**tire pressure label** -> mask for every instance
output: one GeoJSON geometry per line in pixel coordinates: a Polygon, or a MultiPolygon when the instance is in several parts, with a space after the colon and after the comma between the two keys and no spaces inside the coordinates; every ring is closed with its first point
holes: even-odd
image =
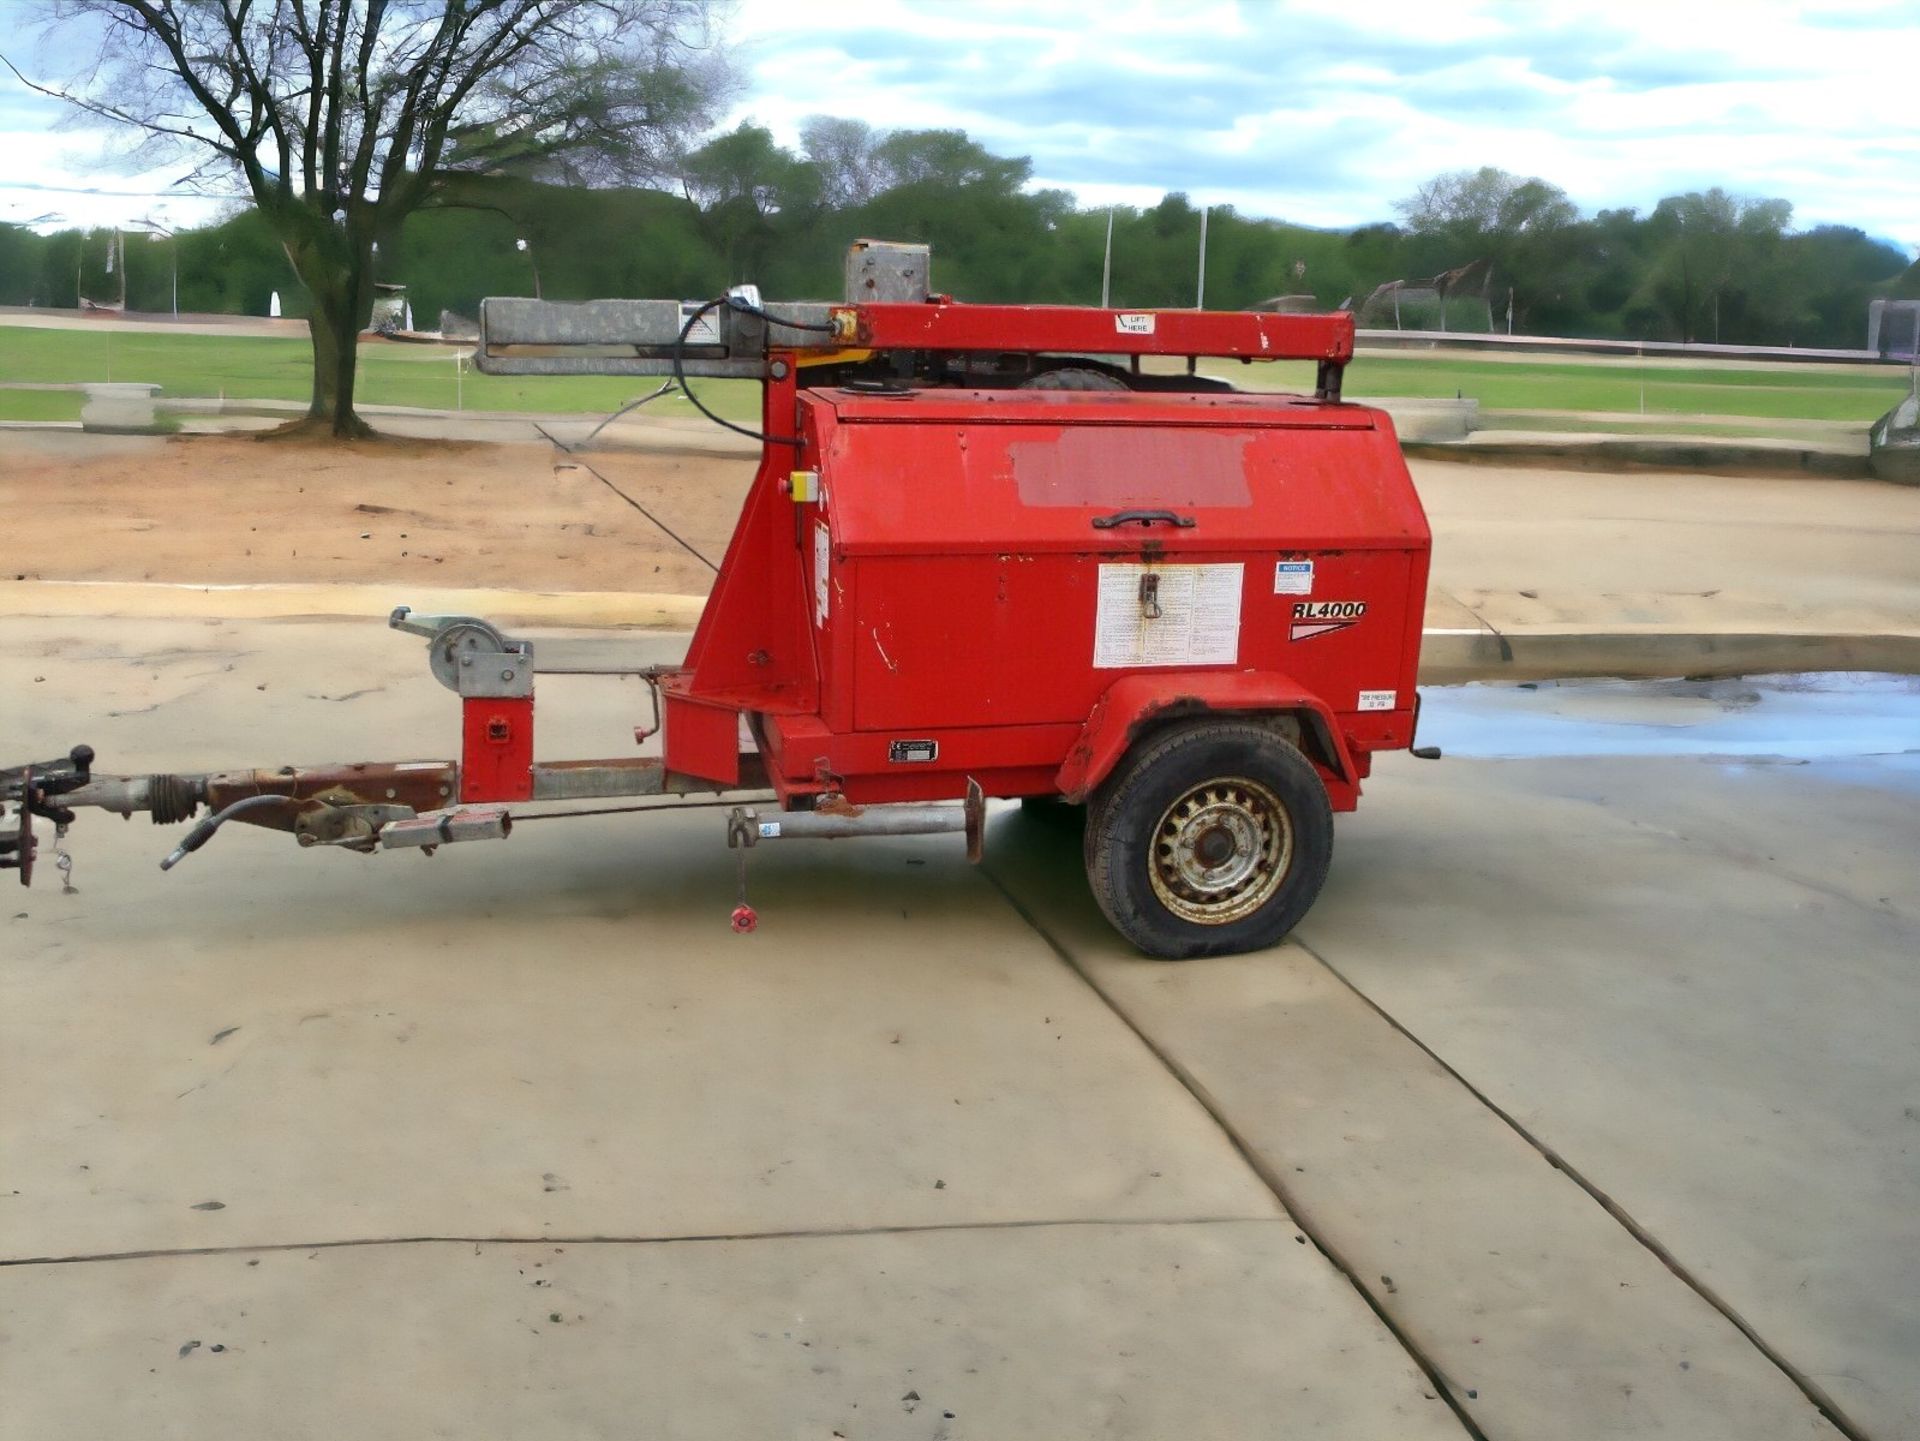
{"type": "Polygon", "coordinates": [[[1397,690],[1360,690],[1358,694],[1357,709],[1362,712],[1390,711],[1395,709],[1397,701],[1397,690]]]}
{"type": "Polygon", "coordinates": [[[938,741],[933,739],[893,740],[889,746],[888,758],[890,763],[900,764],[909,763],[928,763],[936,760],[939,752],[938,741]]]}
{"type": "Polygon", "coordinates": [[[1367,603],[1362,601],[1313,601],[1294,603],[1289,639],[1296,642],[1344,630],[1358,623],[1367,612],[1367,603]]]}

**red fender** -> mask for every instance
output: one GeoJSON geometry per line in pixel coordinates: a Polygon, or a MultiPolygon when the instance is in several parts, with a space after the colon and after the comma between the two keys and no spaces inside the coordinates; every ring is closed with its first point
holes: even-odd
{"type": "Polygon", "coordinates": [[[1080,803],[1107,778],[1144,726],[1157,717],[1215,712],[1290,712],[1298,714],[1331,764],[1312,756],[1327,786],[1334,810],[1353,810],[1359,794],[1359,772],[1331,708],[1285,673],[1265,671],[1131,675],[1114,682],[1095,705],[1076,743],[1071,747],[1056,777],[1057,788],[1068,801],[1080,803]]]}

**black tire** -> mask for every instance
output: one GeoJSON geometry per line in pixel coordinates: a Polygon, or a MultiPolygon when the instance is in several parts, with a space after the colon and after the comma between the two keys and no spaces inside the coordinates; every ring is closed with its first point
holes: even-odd
{"type": "Polygon", "coordinates": [[[1090,805],[1083,849],[1089,883],[1100,908],[1119,932],[1148,956],[1169,960],[1252,951],[1277,943],[1301,920],[1321,890],[1332,856],[1333,816],[1324,784],[1311,763],[1275,729],[1253,722],[1217,720],[1194,723],[1150,737],[1127,756],[1090,805]]]}
{"type": "Polygon", "coordinates": [[[1124,381],[1104,371],[1089,367],[1062,367],[1039,373],[1021,383],[1019,389],[1085,392],[1124,392],[1130,388],[1124,381]]]}

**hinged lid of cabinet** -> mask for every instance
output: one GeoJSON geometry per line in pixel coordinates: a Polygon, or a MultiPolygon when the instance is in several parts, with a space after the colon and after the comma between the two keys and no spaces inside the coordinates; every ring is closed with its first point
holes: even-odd
{"type": "Polygon", "coordinates": [[[1395,549],[1425,542],[1427,527],[1390,428],[1376,411],[1273,395],[952,391],[859,392],[829,389],[801,396],[838,548],[848,556],[993,551],[1181,554],[1226,549],[1395,549]]]}

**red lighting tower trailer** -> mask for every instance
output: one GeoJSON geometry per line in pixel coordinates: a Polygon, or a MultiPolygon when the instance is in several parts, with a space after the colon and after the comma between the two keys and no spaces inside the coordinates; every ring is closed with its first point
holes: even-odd
{"type": "MultiPolygon", "coordinates": [[[[1051,797],[1087,806],[1084,851],[1091,888],[1112,923],[1146,954],[1174,958],[1258,949],[1285,935],[1315,899],[1331,858],[1333,812],[1354,809],[1375,751],[1412,747],[1430,532],[1387,417],[1339,398],[1354,339],[1351,316],[966,305],[927,292],[925,248],[861,243],[849,256],[848,304],[763,306],[747,291],[711,303],[486,301],[476,365],[489,372],[753,377],[764,383],[759,466],[684,663],[642,672],[658,702],[662,755],[536,763],[532,747],[538,647],[476,618],[392,615],[393,626],[426,636],[433,674],[462,697],[461,759],[143,776],[96,775],[85,746],[60,761],[0,773],[0,799],[17,807],[0,862],[32,875],[35,816],[64,827],[83,804],[174,823],[210,811],[163,865],[199,848],[227,818],[292,832],[302,844],[372,852],[505,836],[530,806],[590,798],[749,793],[727,818],[730,845],[796,837],[964,832],[977,859],[985,797],[1051,797]],[[1243,393],[1195,372],[1197,357],[1317,362],[1314,394],[1243,393]]],[[[734,927],[755,924],[742,896],[734,927]]]]}

